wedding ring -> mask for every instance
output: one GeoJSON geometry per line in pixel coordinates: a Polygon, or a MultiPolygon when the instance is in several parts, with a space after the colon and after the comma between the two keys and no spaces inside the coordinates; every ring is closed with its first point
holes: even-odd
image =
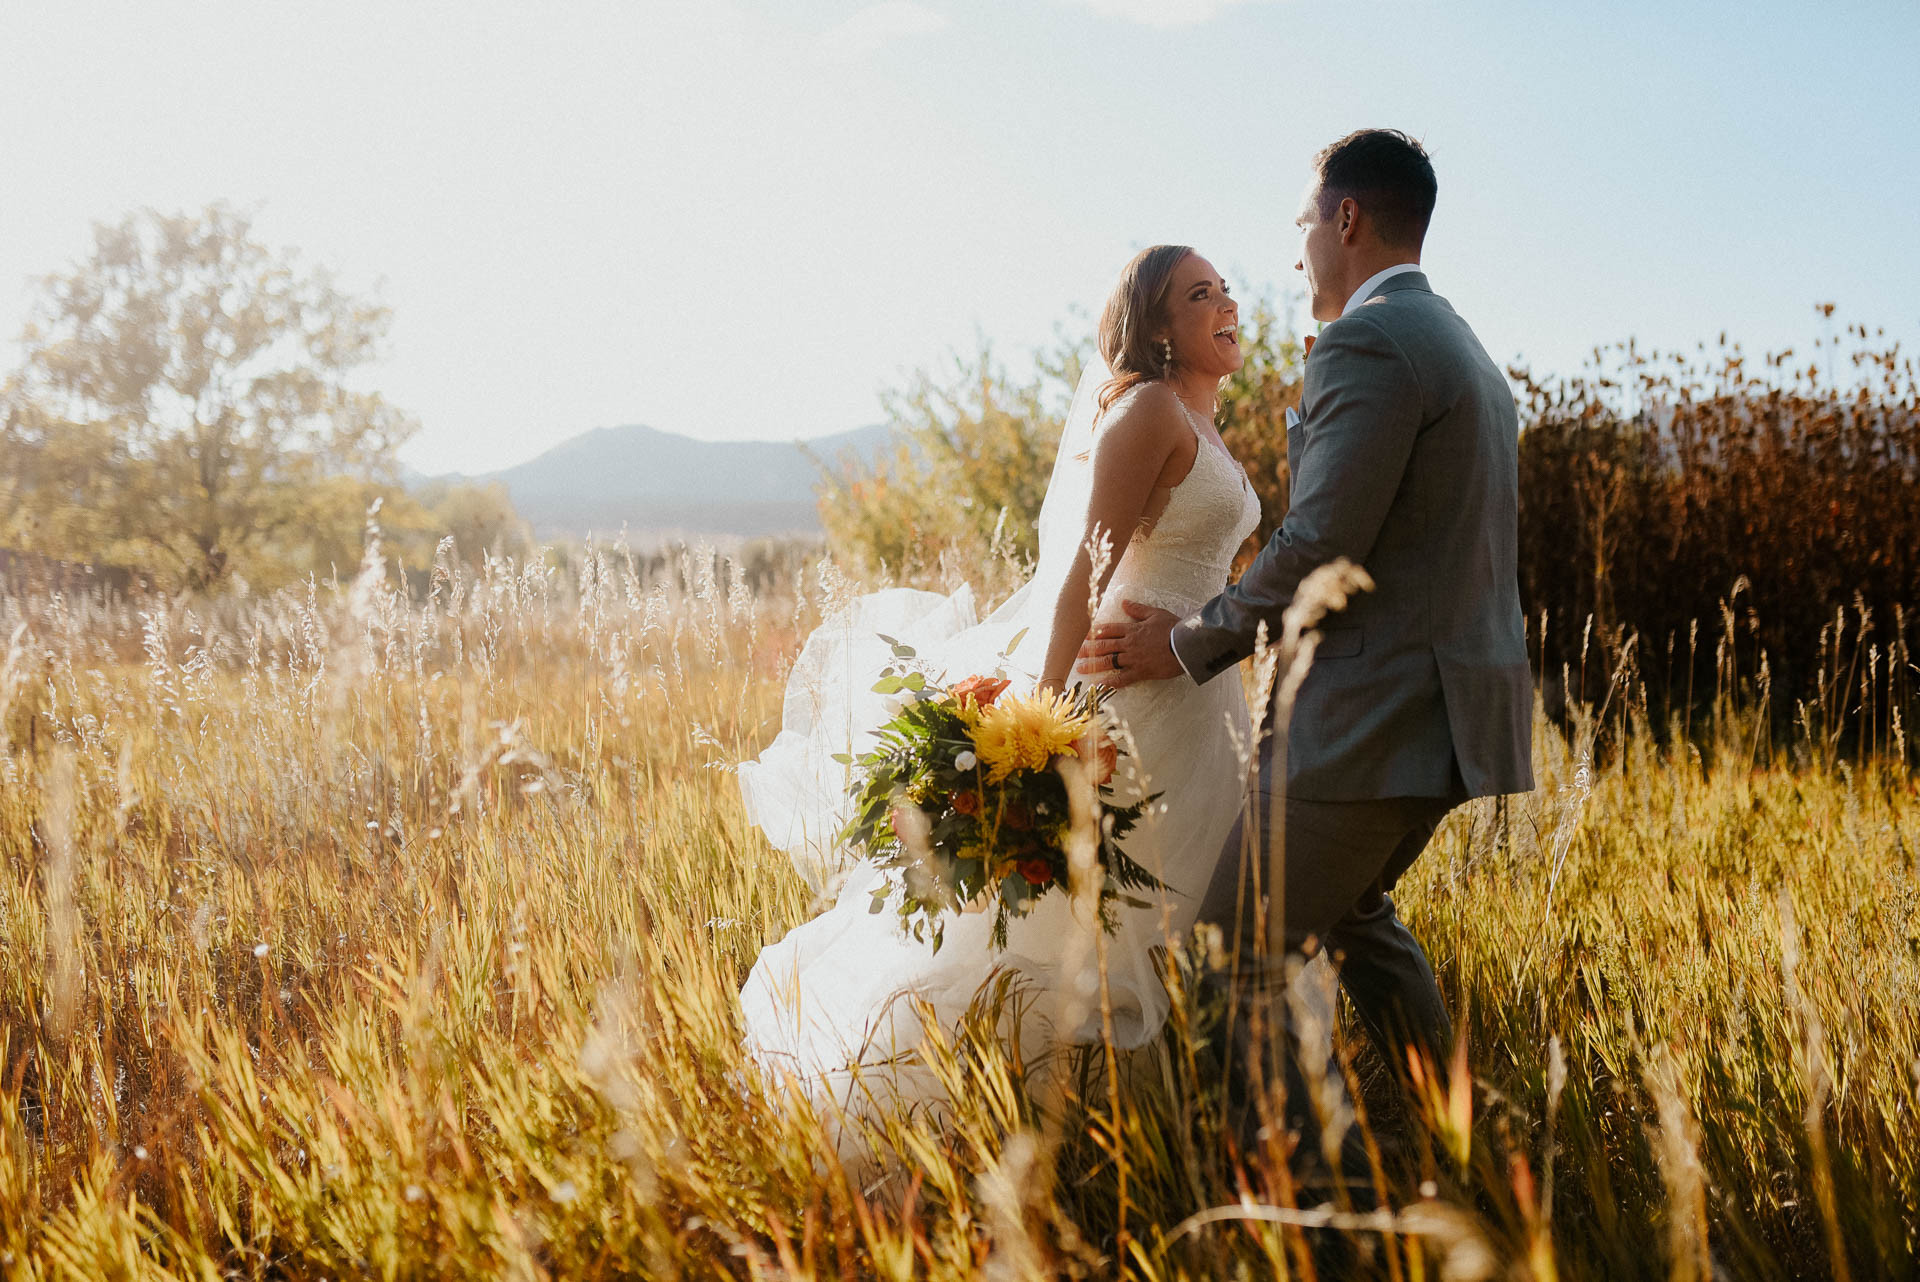
{"type": "Polygon", "coordinates": [[[1117,652],[1111,656],[1112,660],[1112,666],[1113,670],[1117,671],[1122,669],[1120,654],[1117,652]]]}

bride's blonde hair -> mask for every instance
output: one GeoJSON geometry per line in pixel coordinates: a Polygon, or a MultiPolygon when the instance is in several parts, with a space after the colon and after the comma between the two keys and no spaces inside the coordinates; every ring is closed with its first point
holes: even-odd
{"type": "Polygon", "coordinates": [[[1190,246],[1158,244],[1140,252],[1127,265],[1103,309],[1097,336],[1098,349],[1113,376],[1100,389],[1098,401],[1103,414],[1131,388],[1170,373],[1171,363],[1151,333],[1167,321],[1169,294],[1174,270],[1183,259],[1194,252],[1190,246]]]}

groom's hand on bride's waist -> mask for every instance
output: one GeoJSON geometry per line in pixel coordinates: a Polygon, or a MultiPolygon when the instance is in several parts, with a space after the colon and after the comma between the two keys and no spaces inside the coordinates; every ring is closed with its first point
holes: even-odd
{"type": "Polygon", "coordinates": [[[1118,689],[1141,681],[1171,679],[1185,673],[1173,651],[1170,637],[1179,617],[1168,611],[1124,600],[1120,603],[1130,622],[1097,624],[1079,650],[1074,670],[1092,683],[1118,689]]]}

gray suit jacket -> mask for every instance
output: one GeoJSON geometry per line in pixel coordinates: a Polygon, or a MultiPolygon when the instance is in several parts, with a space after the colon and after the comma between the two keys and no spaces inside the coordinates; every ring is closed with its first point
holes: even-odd
{"type": "Polygon", "coordinates": [[[1288,741],[1288,795],[1330,801],[1451,795],[1456,766],[1470,796],[1531,790],[1532,686],[1517,587],[1517,413],[1508,384],[1468,326],[1416,271],[1388,279],[1360,308],[1324,329],[1306,362],[1302,425],[1288,433],[1292,488],[1289,516],[1241,579],[1173,630],[1174,650],[1194,680],[1206,682],[1253,653],[1259,622],[1277,639],[1282,614],[1305,575],[1339,556],[1365,566],[1377,586],[1326,622],[1315,662],[1298,695],[1288,741]]]}

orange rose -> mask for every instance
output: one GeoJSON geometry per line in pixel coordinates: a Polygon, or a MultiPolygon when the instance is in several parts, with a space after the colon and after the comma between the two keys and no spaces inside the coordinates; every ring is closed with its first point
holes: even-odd
{"type": "Polygon", "coordinates": [[[1117,767],[1118,751],[1117,742],[1103,730],[1095,729],[1074,744],[1074,756],[1084,762],[1091,762],[1094,768],[1091,772],[1094,786],[1099,787],[1106,785],[1111,779],[1117,767]]]}
{"type": "Polygon", "coordinates": [[[1109,736],[1102,734],[1098,739],[1096,750],[1094,780],[1096,786],[1104,786],[1110,781],[1117,767],[1118,751],[1117,743],[1109,736]]]}
{"type": "Polygon", "coordinates": [[[1030,885],[1043,886],[1051,883],[1055,876],[1053,868],[1047,860],[1039,858],[1022,859],[1016,864],[1017,871],[1030,885]]]}
{"type": "Polygon", "coordinates": [[[1010,685],[1010,680],[976,675],[967,678],[953,687],[952,694],[955,700],[963,705],[970,701],[980,708],[991,707],[997,699],[1010,685]]]}
{"type": "Polygon", "coordinates": [[[961,815],[976,816],[981,812],[981,799],[978,793],[968,788],[955,793],[952,799],[952,808],[961,815]]]}

